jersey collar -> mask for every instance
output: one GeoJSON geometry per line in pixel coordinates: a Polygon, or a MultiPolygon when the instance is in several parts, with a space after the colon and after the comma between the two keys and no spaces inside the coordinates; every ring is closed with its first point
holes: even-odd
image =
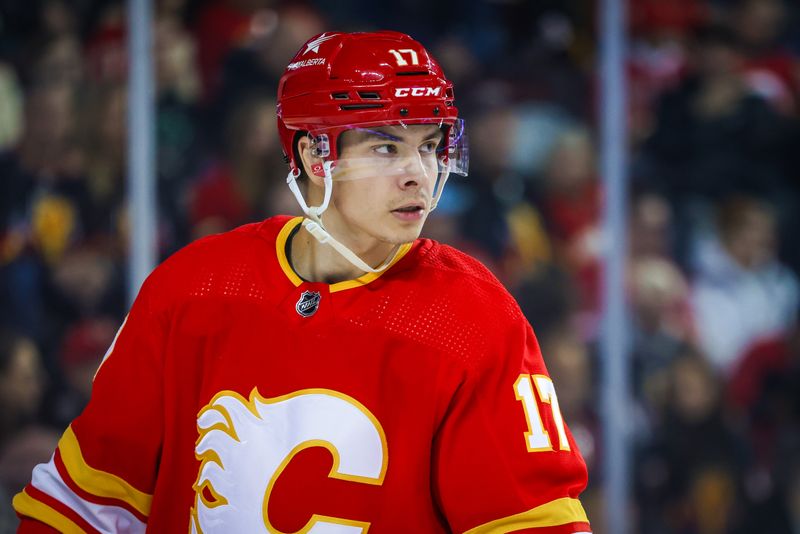
{"type": "MultiPolygon", "coordinates": [[[[297,288],[305,282],[293,269],[286,255],[286,245],[287,241],[293,232],[303,221],[303,217],[296,217],[287,221],[279,233],[276,240],[276,253],[281,269],[292,284],[297,288]]],[[[388,267],[379,273],[367,273],[355,279],[335,283],[329,285],[329,289],[330,293],[363,286],[373,281],[386,272],[408,253],[414,243],[406,243],[401,246],[394,258],[388,267]]]]}

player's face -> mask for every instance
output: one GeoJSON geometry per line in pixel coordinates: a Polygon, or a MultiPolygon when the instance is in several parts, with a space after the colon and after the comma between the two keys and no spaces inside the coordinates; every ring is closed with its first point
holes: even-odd
{"type": "MultiPolygon", "coordinates": [[[[382,243],[395,244],[410,242],[418,237],[430,210],[432,196],[438,175],[437,148],[443,137],[441,129],[435,125],[399,125],[345,131],[340,138],[340,153],[333,176],[334,182],[332,202],[339,222],[344,224],[346,234],[357,240],[375,240],[382,243]]],[[[365,241],[360,246],[369,246],[365,241]]]]}

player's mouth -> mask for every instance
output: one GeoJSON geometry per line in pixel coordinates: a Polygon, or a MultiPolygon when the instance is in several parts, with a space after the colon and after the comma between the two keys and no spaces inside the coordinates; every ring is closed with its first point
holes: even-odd
{"type": "Polygon", "coordinates": [[[405,222],[412,222],[421,220],[425,213],[425,205],[421,202],[417,202],[413,203],[407,204],[395,209],[391,213],[397,218],[405,222]]]}

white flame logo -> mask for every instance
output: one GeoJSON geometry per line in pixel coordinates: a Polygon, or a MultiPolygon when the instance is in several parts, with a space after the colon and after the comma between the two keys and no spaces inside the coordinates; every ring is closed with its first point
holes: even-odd
{"type": "MultiPolygon", "coordinates": [[[[304,390],[273,399],[264,399],[254,388],[249,400],[232,391],[222,391],[198,415],[199,438],[196,444],[195,453],[201,464],[194,487],[196,495],[191,514],[190,532],[195,534],[221,532],[246,532],[250,534],[280,532],[271,525],[268,515],[268,502],[273,485],[295,454],[308,447],[324,446],[332,453],[334,460],[329,477],[376,485],[382,484],[387,468],[387,450],[384,432],[374,416],[356,400],[335,391],[322,389],[304,390]]],[[[323,516],[315,514],[301,531],[316,534],[354,534],[365,532],[370,523],[323,516]]]]}

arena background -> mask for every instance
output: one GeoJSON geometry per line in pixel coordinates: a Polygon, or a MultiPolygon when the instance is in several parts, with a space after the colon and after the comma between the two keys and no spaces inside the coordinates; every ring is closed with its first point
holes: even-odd
{"type": "MultiPolygon", "coordinates": [[[[154,7],[156,216],[154,220],[159,260],[193,239],[278,213],[296,213],[275,129],[276,82],[292,55],[307,38],[323,31],[393,29],[411,34],[431,50],[455,84],[457,104],[466,120],[472,148],[470,177],[452,179],[424,234],[478,256],[511,289],[536,331],[564,413],[590,469],[590,485],[583,499],[596,534],[614,533],[615,523],[647,534],[800,533],[800,347],[798,270],[800,266],[800,6],[791,0],[630,0],[627,5],[626,94],[626,239],[624,295],[630,320],[626,330],[629,398],[625,408],[626,458],[631,467],[623,522],[605,521],[608,500],[601,350],[604,192],[601,173],[600,4],[575,0],[491,0],[382,2],[355,0],[161,0],[154,7]]],[[[61,432],[87,401],[93,373],[127,310],[128,248],[132,226],[144,221],[126,218],[128,64],[125,2],[110,0],[0,0],[0,509],[0,532],[13,532],[16,522],[9,500],[28,481],[33,464],[48,459],[61,432]]]]}

